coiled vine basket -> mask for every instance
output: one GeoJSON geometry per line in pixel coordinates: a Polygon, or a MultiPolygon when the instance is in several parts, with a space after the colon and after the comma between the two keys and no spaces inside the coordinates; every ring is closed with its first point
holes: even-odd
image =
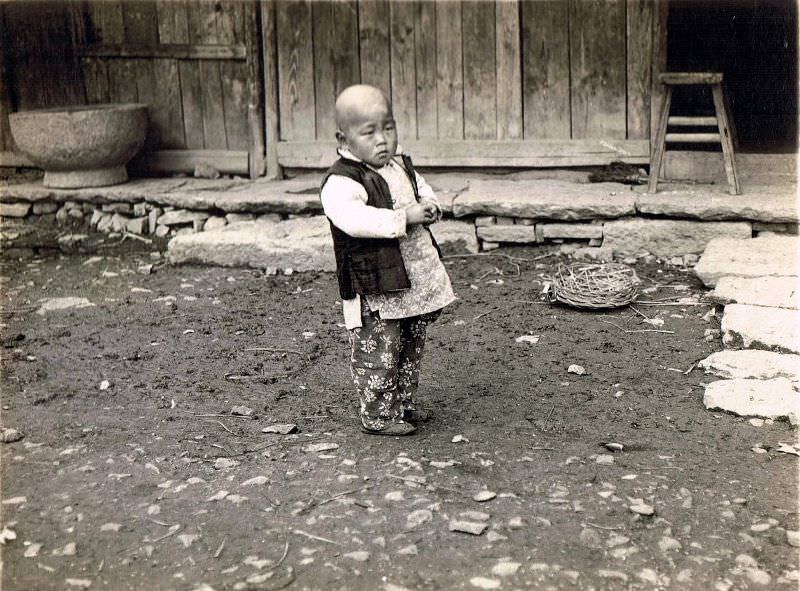
{"type": "Polygon", "coordinates": [[[557,302],[583,309],[610,309],[628,305],[638,296],[639,280],[633,268],[619,263],[576,263],[569,265],[560,265],[553,278],[548,294],[551,303],[557,302]]]}

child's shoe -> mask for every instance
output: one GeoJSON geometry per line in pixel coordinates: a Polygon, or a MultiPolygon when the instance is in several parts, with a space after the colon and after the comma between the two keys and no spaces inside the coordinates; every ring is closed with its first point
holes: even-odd
{"type": "Polygon", "coordinates": [[[362,425],[362,431],[365,433],[374,435],[397,436],[405,436],[413,434],[417,429],[411,424],[402,420],[388,423],[381,429],[370,429],[362,425]]]}
{"type": "Polygon", "coordinates": [[[408,422],[413,423],[427,422],[432,419],[432,414],[430,411],[420,408],[415,409],[403,409],[403,420],[408,422]]]}

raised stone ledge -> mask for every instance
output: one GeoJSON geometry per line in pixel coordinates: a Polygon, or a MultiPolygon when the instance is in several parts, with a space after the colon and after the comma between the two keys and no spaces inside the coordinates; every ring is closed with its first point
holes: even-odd
{"type": "Polygon", "coordinates": [[[744,220],[773,223],[799,223],[800,213],[794,190],[782,186],[778,188],[767,188],[745,191],[745,194],[734,196],[727,194],[709,192],[708,190],[686,189],[678,191],[669,191],[638,195],[636,201],[636,211],[642,214],[678,218],[688,218],[713,221],[734,220],[744,220]]]}
{"type": "Polygon", "coordinates": [[[489,216],[503,216],[519,218],[560,220],[577,220],[604,219],[635,215],[636,194],[627,186],[615,183],[601,183],[583,184],[554,180],[511,181],[505,180],[477,180],[470,183],[470,187],[455,199],[453,210],[455,217],[474,215],[489,216]]]}

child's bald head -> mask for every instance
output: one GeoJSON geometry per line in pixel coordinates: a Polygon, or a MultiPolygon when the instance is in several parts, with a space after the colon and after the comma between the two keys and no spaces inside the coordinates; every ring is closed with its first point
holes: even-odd
{"type": "Polygon", "coordinates": [[[385,94],[378,88],[367,85],[355,85],[347,88],[340,94],[335,103],[335,115],[337,127],[336,137],[340,147],[349,150],[351,154],[363,161],[374,166],[384,166],[394,155],[397,148],[397,134],[391,104],[385,94]]]}
{"type": "Polygon", "coordinates": [[[391,115],[391,105],[388,99],[382,91],[374,86],[360,84],[348,87],[339,94],[335,104],[335,115],[337,127],[342,130],[375,111],[383,110],[391,115]]]}

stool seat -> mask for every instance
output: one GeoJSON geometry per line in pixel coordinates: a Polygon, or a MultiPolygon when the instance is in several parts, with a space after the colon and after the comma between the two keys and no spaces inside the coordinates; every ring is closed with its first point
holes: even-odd
{"type": "Polygon", "coordinates": [[[668,72],[659,75],[659,80],[666,88],[663,107],[656,134],[652,144],[651,161],[648,191],[652,193],[656,192],[667,143],[719,143],[722,149],[725,168],[730,193],[737,195],[741,193],[741,186],[736,168],[732,135],[733,131],[728,118],[722,86],[723,74],[715,72],[668,72]],[[710,85],[715,111],[715,117],[670,116],[673,86],[687,86],[690,85],[710,85]],[[667,133],[668,126],[681,127],[714,127],[718,132],[667,133]]]}
{"type": "Polygon", "coordinates": [[[722,82],[724,74],[712,72],[670,72],[660,74],[659,79],[663,84],[678,85],[718,84],[722,82]]]}

